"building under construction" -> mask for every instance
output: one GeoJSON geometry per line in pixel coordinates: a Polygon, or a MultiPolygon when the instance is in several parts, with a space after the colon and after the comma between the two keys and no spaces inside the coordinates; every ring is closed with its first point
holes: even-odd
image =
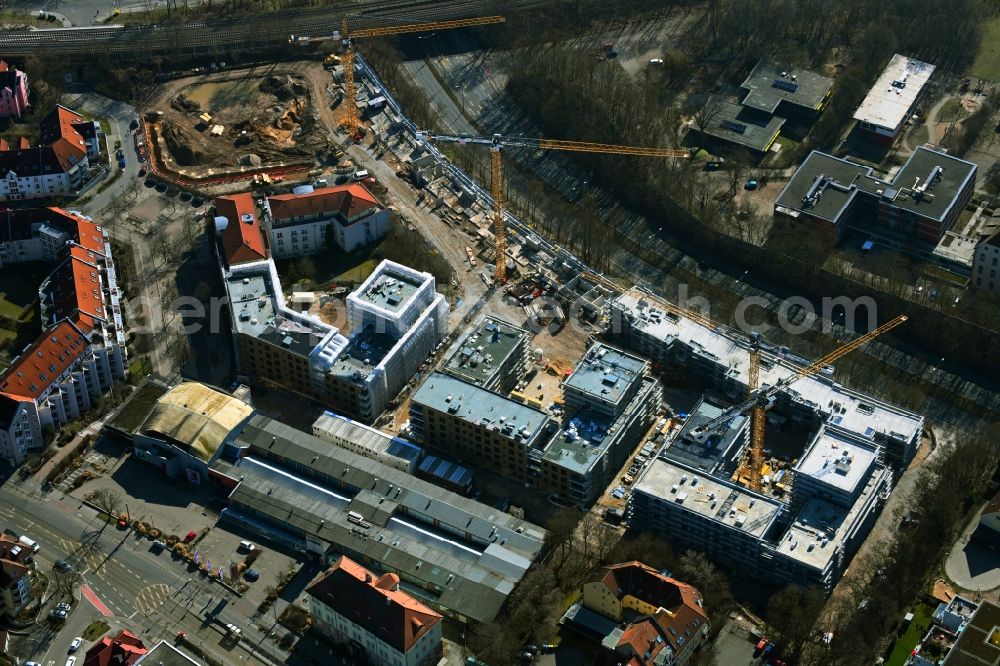
{"type": "MultiPolygon", "coordinates": [[[[628,504],[629,527],[659,533],[685,547],[702,551],[718,563],[777,584],[808,583],[831,589],[872,527],[892,489],[894,476],[913,459],[923,428],[923,417],[843,387],[835,380],[832,368],[804,377],[774,395],[767,416],[768,426],[785,449],[798,443],[798,451],[778,457],[765,450],[754,475],[747,473],[752,419],[740,414],[710,429],[704,426],[720,419],[731,402],[743,400],[748,394],[753,339],[667,311],[650,295],[633,288],[611,304],[612,330],[627,346],[657,361],[669,373],[682,373],[714,397],[700,401],[680,429],[662,448],[636,481],[628,504]]],[[[760,348],[760,387],[774,386],[810,364],[783,349],[764,346],[760,348]]]]}

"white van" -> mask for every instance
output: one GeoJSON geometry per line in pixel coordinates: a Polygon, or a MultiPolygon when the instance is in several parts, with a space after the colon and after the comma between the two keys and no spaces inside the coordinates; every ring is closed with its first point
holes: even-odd
{"type": "Polygon", "coordinates": [[[19,539],[20,543],[24,545],[32,550],[32,552],[36,553],[40,550],[40,546],[36,542],[29,538],[25,536],[21,536],[19,539]]]}
{"type": "Polygon", "coordinates": [[[366,170],[361,170],[353,173],[353,179],[356,181],[360,181],[364,179],[369,177],[370,173],[366,170]]]}

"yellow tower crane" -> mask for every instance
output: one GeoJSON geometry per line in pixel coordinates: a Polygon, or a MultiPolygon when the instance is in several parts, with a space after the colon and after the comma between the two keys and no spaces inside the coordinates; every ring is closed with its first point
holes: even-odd
{"type": "Polygon", "coordinates": [[[493,215],[496,259],[495,278],[497,282],[503,284],[507,281],[506,266],[506,241],[503,167],[501,149],[505,147],[524,147],[536,149],[667,158],[689,158],[690,154],[687,150],[631,146],[599,143],[503,136],[495,133],[492,137],[480,137],[463,135],[434,134],[427,132],[418,132],[418,138],[434,141],[486,145],[490,146],[491,156],[491,194],[493,201],[493,215]]]}
{"type": "Polygon", "coordinates": [[[901,315],[844,345],[809,365],[801,368],[773,385],[761,390],[759,384],[761,352],[759,335],[753,336],[750,353],[750,363],[748,383],[749,395],[745,401],[731,407],[718,416],[694,430],[695,434],[715,431],[725,426],[736,416],[749,412],[751,416],[751,441],[744,469],[749,488],[755,491],[761,491],[761,472],[763,461],[766,410],[771,398],[800,379],[817,374],[837,360],[884,333],[907,321],[909,317],[901,315]]]}
{"type": "Polygon", "coordinates": [[[342,60],[344,75],[344,89],[347,115],[346,126],[349,135],[355,140],[359,140],[361,122],[355,99],[356,89],[354,62],[353,39],[387,36],[496,24],[505,22],[505,16],[486,16],[480,17],[380,27],[349,31],[347,19],[343,18],[339,37],[342,41],[342,60]]]}

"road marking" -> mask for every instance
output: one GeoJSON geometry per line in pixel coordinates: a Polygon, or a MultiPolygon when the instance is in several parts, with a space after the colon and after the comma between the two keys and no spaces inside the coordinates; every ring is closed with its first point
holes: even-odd
{"type": "Polygon", "coordinates": [[[112,617],[114,614],[97,596],[88,585],[84,585],[80,588],[83,596],[101,613],[106,617],[112,617]]]}
{"type": "Polygon", "coordinates": [[[162,605],[165,600],[170,594],[170,585],[160,583],[156,584],[150,585],[142,589],[136,599],[135,605],[137,612],[141,612],[145,615],[149,615],[162,605]]]}

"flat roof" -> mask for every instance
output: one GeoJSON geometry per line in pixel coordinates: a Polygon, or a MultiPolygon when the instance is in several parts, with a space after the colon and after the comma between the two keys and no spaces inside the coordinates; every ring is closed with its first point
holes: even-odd
{"type": "Polygon", "coordinates": [[[644,385],[625,409],[614,421],[605,417],[600,417],[586,409],[580,409],[567,420],[564,426],[551,440],[546,446],[544,459],[578,474],[584,474],[600,461],[617,437],[634,415],[635,410],[640,409],[644,406],[648,392],[658,380],[650,377],[640,377],[644,385]]]}
{"type": "Polygon", "coordinates": [[[768,113],[774,113],[782,101],[811,110],[820,110],[833,88],[833,79],[800,68],[782,65],[766,60],[760,60],[740,87],[749,91],[742,101],[742,105],[768,113]]]}
{"type": "Polygon", "coordinates": [[[997,633],[997,629],[1000,625],[1000,606],[990,600],[983,600],[943,661],[943,666],[979,666],[1000,664],[1000,637],[997,633]]]}
{"type": "Polygon", "coordinates": [[[904,121],[912,106],[931,77],[935,69],[934,65],[901,55],[896,53],[890,61],[854,114],[854,120],[894,130],[904,121]]]}
{"type": "Polygon", "coordinates": [[[333,328],[319,322],[311,322],[306,318],[294,320],[285,316],[275,301],[280,285],[272,285],[272,280],[266,262],[261,262],[261,270],[253,273],[245,272],[234,273],[227,277],[227,286],[232,304],[232,313],[234,324],[238,332],[283,347],[296,354],[306,357],[333,328]]]}
{"type": "Polygon", "coordinates": [[[547,414],[464,381],[456,377],[439,372],[433,372],[413,395],[412,401],[471,423],[484,425],[493,430],[499,430],[511,439],[519,438],[522,442],[533,442],[550,420],[547,414]]]}
{"type": "Polygon", "coordinates": [[[520,343],[530,337],[529,331],[496,317],[487,315],[482,317],[469,330],[442,367],[444,371],[477,385],[489,384],[506,360],[520,343]]]}
{"type": "Polygon", "coordinates": [[[634,486],[634,490],[672,502],[691,512],[734,529],[743,531],[759,539],[764,536],[781,511],[782,506],[779,502],[751,492],[740,486],[722,479],[698,473],[679,464],[656,457],[634,486]]]}
{"type": "Polygon", "coordinates": [[[353,332],[348,343],[331,367],[330,372],[335,375],[358,382],[363,382],[370,374],[386,357],[398,341],[395,337],[385,333],[377,333],[372,329],[367,327],[363,330],[353,332]]]}
{"type": "Polygon", "coordinates": [[[564,386],[613,404],[617,404],[635,383],[641,381],[646,364],[645,360],[604,343],[598,342],[590,347],[574,368],[571,374],[564,382],[564,386]]]}
{"type": "Polygon", "coordinates": [[[853,493],[859,483],[863,481],[878,457],[874,446],[862,444],[823,426],[795,467],[795,475],[805,474],[846,492],[853,493]]]}
{"type": "Polygon", "coordinates": [[[733,446],[744,435],[749,423],[749,418],[744,415],[738,415],[729,421],[723,434],[705,432],[696,434],[694,430],[722,414],[723,408],[715,404],[701,400],[692,411],[680,432],[660,451],[660,456],[673,461],[682,463],[694,469],[704,472],[715,472],[733,446]]]}
{"type": "Polygon", "coordinates": [[[254,515],[240,513],[240,504],[262,513],[274,522],[311,535],[339,548],[356,552],[382,567],[428,581],[442,589],[436,597],[423,590],[419,595],[482,622],[491,620],[542,548],[547,533],[542,528],[439,487],[381,463],[332,445],[318,438],[258,414],[252,417],[236,441],[249,450],[238,468],[223,462],[216,463],[221,471],[235,477],[244,477],[230,497],[237,506],[225,510],[247,522],[254,522],[254,515]],[[349,512],[360,513],[367,527],[350,518],[349,512]]]}
{"type": "Polygon", "coordinates": [[[917,148],[892,180],[886,180],[875,175],[871,168],[813,150],[797,170],[777,199],[775,205],[835,222],[859,192],[878,198],[885,204],[940,221],[947,216],[968,181],[976,176],[977,165],[924,145],[917,148]]]}
{"type": "MultiPolygon", "coordinates": [[[[924,421],[922,416],[845,387],[835,382],[832,375],[822,373],[809,377],[801,378],[784,391],[794,401],[811,408],[832,419],[830,423],[871,441],[877,433],[908,442],[918,437],[922,430],[924,421]],[[834,406],[840,407],[834,415],[834,406]]],[[[725,368],[728,374],[744,384],[748,384],[750,340],[723,327],[714,330],[685,317],[674,317],[656,306],[655,298],[637,288],[633,288],[620,295],[616,302],[633,313],[633,326],[646,334],[671,344],[680,342],[698,354],[725,368]]],[[[765,342],[760,371],[760,385],[773,385],[808,365],[809,361],[765,342]]]]}
{"type": "Polygon", "coordinates": [[[716,138],[743,146],[758,152],[766,152],[777,137],[785,120],[779,117],[766,115],[733,103],[724,101],[710,100],[707,104],[717,105],[717,109],[712,112],[703,132],[716,138]]]}
{"type": "Polygon", "coordinates": [[[395,313],[401,311],[422,284],[403,272],[394,270],[392,266],[388,265],[383,267],[381,272],[376,273],[374,278],[360,288],[355,294],[361,301],[370,303],[384,310],[395,313]]]}
{"type": "Polygon", "coordinates": [[[845,526],[852,511],[818,498],[810,498],[805,503],[777,544],[776,551],[790,558],[821,570],[825,569],[839,549],[845,526]]]}

